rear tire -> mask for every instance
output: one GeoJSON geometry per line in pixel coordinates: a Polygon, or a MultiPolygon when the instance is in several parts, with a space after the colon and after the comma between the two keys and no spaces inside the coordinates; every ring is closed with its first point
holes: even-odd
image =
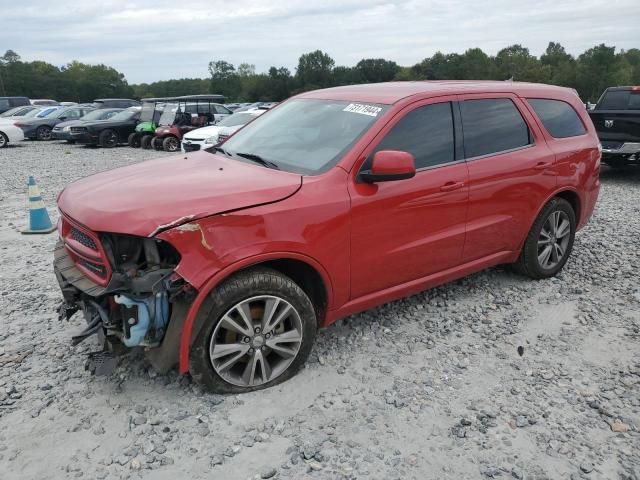
{"type": "Polygon", "coordinates": [[[168,136],[163,140],[162,144],[164,151],[173,153],[174,152],[178,151],[180,148],[180,142],[176,137],[172,136],[168,136]]]}
{"type": "Polygon", "coordinates": [[[151,144],[154,137],[151,135],[142,135],[140,142],[140,147],[143,149],[149,149],[151,148],[151,144]]]}
{"type": "Polygon", "coordinates": [[[139,148],[141,145],[141,137],[139,133],[134,132],[129,135],[128,139],[128,143],[129,147],[134,148],[139,148]]]}
{"type": "Polygon", "coordinates": [[[51,140],[51,136],[52,130],[51,128],[45,125],[41,125],[43,126],[38,127],[36,131],[36,136],[37,140],[46,141],[51,140]]]}
{"type": "Polygon", "coordinates": [[[189,369],[194,380],[212,391],[224,393],[242,393],[267,388],[285,381],[294,376],[309,356],[317,329],[317,318],[311,301],[301,288],[290,278],[274,270],[266,268],[254,268],[233,275],[212,291],[204,305],[208,305],[208,311],[199,313],[205,317],[205,322],[196,336],[190,351],[189,369]],[[246,305],[250,325],[244,322],[236,307],[246,305]],[[251,333],[241,333],[237,326],[251,333]],[[237,324],[231,323],[223,319],[230,319],[237,324]],[[227,360],[231,365],[225,367],[227,360]]]}
{"type": "Polygon", "coordinates": [[[118,136],[116,132],[110,129],[108,129],[101,132],[99,136],[99,140],[98,142],[101,147],[106,148],[115,148],[118,144],[118,136]]]}
{"type": "Polygon", "coordinates": [[[556,197],[547,203],[538,216],[528,235],[518,260],[515,265],[517,271],[534,279],[542,279],[554,276],[564,267],[571,253],[575,237],[576,223],[575,213],[571,205],[564,199],[556,197]]]}
{"type": "Polygon", "coordinates": [[[162,139],[158,137],[154,137],[151,142],[151,145],[154,150],[159,151],[163,150],[163,143],[162,139]]]}

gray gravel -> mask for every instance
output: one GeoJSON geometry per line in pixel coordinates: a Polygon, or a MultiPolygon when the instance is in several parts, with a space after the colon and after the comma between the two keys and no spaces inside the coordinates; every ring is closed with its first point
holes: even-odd
{"type": "Polygon", "coordinates": [[[83,324],[79,316],[61,325],[54,314],[60,298],[51,265],[55,236],[20,236],[25,220],[26,176],[35,174],[53,217],[55,195],[66,183],[91,173],[167,154],[121,148],[106,150],[48,143],[27,142],[0,152],[0,472],[3,479],[100,479],[249,478],[304,479],[474,479],[478,478],[555,479],[640,479],[640,171],[622,173],[603,169],[601,197],[591,224],[577,236],[573,254],[564,272],[556,279],[534,282],[519,277],[505,268],[496,268],[344,320],[321,332],[307,367],[293,379],[270,390],[237,396],[210,395],[179,374],[157,375],[137,352],[123,359],[111,377],[95,377],[85,369],[87,353],[98,348],[92,340],[72,349],[69,338],[83,324]]]}

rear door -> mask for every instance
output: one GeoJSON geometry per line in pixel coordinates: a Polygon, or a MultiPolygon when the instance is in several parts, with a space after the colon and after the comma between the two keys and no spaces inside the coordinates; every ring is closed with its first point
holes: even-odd
{"type": "Polygon", "coordinates": [[[467,262],[502,253],[518,251],[540,206],[558,183],[554,154],[547,145],[540,130],[533,117],[519,98],[511,93],[481,95],[475,94],[461,95],[459,104],[464,134],[464,147],[469,173],[469,204],[463,260],[467,262]]]}
{"type": "Polygon", "coordinates": [[[354,181],[349,186],[352,222],[351,251],[351,299],[435,274],[459,264],[464,243],[466,214],[468,195],[466,164],[462,158],[461,145],[457,145],[454,124],[454,97],[443,97],[413,104],[397,115],[364,152],[365,163],[358,170],[367,169],[374,153],[381,150],[401,150],[413,154],[416,164],[416,176],[410,179],[370,184],[354,181]]]}

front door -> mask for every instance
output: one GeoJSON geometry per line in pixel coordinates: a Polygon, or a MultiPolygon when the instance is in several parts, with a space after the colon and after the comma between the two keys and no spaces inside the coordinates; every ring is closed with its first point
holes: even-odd
{"type": "Polygon", "coordinates": [[[383,150],[397,150],[409,152],[414,156],[417,171],[415,178],[371,184],[363,183],[355,178],[350,186],[352,224],[351,243],[351,298],[353,299],[442,271],[457,265],[460,261],[464,245],[466,213],[468,197],[467,168],[454,134],[453,108],[455,97],[420,102],[408,107],[396,116],[364,153],[365,163],[358,170],[367,169],[374,153],[383,150]]]}

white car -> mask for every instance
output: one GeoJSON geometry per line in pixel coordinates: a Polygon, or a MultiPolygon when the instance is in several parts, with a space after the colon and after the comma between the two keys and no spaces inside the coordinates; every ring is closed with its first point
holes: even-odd
{"type": "Polygon", "coordinates": [[[0,122],[0,149],[7,147],[10,142],[15,143],[24,140],[24,133],[22,129],[14,125],[13,120],[9,121],[9,120],[2,119],[0,122]]]}
{"type": "Polygon", "coordinates": [[[220,134],[227,137],[258,116],[267,111],[263,109],[254,109],[256,110],[245,111],[233,114],[225,118],[215,125],[205,127],[193,130],[184,135],[182,139],[181,146],[182,152],[189,152],[211,147],[219,143],[223,139],[219,139],[220,134]]]}

